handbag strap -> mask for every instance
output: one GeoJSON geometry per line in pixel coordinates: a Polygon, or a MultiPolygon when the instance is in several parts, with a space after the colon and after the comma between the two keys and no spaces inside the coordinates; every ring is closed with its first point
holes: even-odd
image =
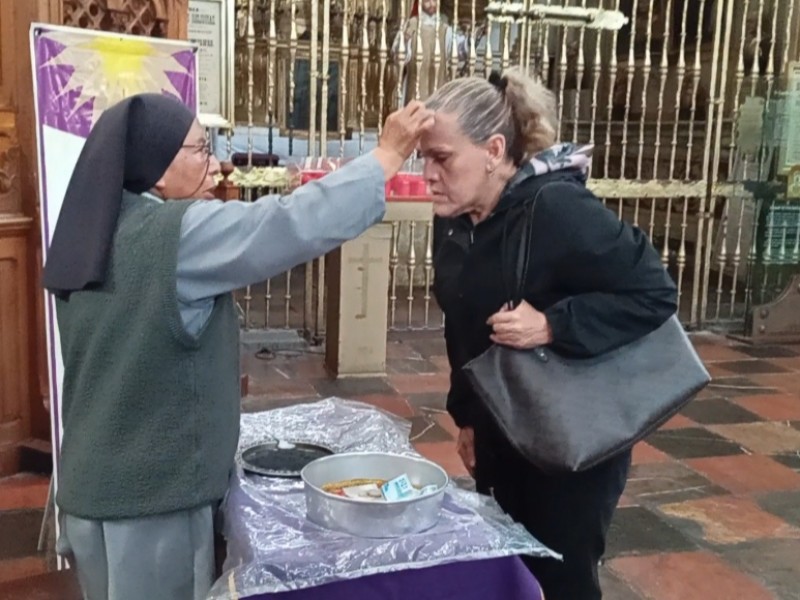
{"type": "Polygon", "coordinates": [[[515,263],[515,277],[511,278],[508,274],[509,269],[508,226],[514,211],[510,211],[504,220],[501,251],[502,275],[510,310],[516,308],[523,300],[529,272],[533,231],[534,215],[537,202],[543,191],[549,186],[559,182],[548,182],[537,189],[533,199],[524,201],[522,211],[522,234],[517,251],[517,259],[515,263]]]}

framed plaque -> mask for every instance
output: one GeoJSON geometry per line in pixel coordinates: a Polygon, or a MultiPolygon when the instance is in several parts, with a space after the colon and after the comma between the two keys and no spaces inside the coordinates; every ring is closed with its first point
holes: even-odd
{"type": "Polygon", "coordinates": [[[190,42],[198,46],[198,68],[199,120],[203,126],[216,128],[231,128],[234,122],[234,92],[233,87],[235,26],[234,17],[234,0],[189,0],[188,38],[190,42]]]}

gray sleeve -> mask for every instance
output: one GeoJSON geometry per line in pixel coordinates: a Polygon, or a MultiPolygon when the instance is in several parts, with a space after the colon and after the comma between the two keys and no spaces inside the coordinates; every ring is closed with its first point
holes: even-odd
{"type": "Polygon", "coordinates": [[[359,235],[382,218],[385,211],[385,181],[383,169],[373,154],[366,154],[319,180],[308,183],[286,196],[265,196],[252,203],[236,201],[198,201],[188,208],[183,218],[178,252],[177,275],[177,292],[182,308],[195,307],[218,295],[260,282],[322,255],[359,235]]]}

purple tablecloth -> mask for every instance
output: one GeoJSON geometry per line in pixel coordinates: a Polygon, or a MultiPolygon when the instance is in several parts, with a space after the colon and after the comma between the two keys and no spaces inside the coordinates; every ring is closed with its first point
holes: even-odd
{"type": "Polygon", "coordinates": [[[356,579],[336,582],[312,588],[266,595],[248,596],[249,600],[492,600],[543,600],[538,583],[517,556],[476,561],[454,563],[433,567],[367,576],[356,579]]]}

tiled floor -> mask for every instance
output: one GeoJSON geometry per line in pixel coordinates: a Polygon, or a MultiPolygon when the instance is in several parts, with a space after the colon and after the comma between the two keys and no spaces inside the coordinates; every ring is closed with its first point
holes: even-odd
{"type": "MultiPolygon", "coordinates": [[[[693,340],[715,379],[696,401],[635,449],[631,476],[610,532],[607,556],[602,572],[607,597],[613,600],[673,600],[800,599],[800,347],[747,347],[715,335],[699,334],[693,340]]],[[[412,420],[412,438],[421,453],[443,465],[452,475],[467,483],[466,473],[454,451],[455,427],[443,408],[448,382],[448,368],[440,332],[421,332],[390,336],[388,377],[337,382],[326,379],[319,352],[245,355],[244,366],[250,376],[249,395],[243,401],[244,410],[256,411],[333,396],[362,400],[412,420]]],[[[0,483],[0,582],[46,569],[46,559],[35,552],[39,521],[48,488],[45,477],[20,476],[0,483]]]]}

